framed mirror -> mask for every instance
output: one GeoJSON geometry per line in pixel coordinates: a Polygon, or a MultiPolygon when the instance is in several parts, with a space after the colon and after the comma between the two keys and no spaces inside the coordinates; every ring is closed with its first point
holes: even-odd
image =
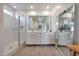
{"type": "Polygon", "coordinates": [[[50,31],[50,16],[29,16],[29,30],[32,31],[44,31],[45,32],[50,31]]]}

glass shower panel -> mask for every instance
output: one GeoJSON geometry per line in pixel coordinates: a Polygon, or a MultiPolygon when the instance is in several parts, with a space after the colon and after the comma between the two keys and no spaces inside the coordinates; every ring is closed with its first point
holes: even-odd
{"type": "Polygon", "coordinates": [[[25,24],[26,24],[25,16],[21,15],[19,16],[20,18],[19,18],[19,21],[20,23],[18,24],[19,25],[19,31],[20,33],[17,34],[20,36],[18,37],[19,39],[18,40],[20,40],[20,44],[23,44],[25,40],[26,37],[26,32],[25,32],[26,31],[26,27],[25,24]],[[20,37],[20,38],[19,38],[20,37]]]}

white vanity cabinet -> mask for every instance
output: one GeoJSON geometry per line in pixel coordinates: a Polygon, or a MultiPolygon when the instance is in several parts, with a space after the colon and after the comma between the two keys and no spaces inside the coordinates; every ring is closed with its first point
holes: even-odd
{"type": "Polygon", "coordinates": [[[25,40],[26,44],[55,44],[55,38],[53,38],[54,36],[55,35],[51,32],[27,32],[27,36],[26,34],[27,39],[25,40]]]}
{"type": "Polygon", "coordinates": [[[42,33],[38,36],[40,36],[39,41],[40,39],[40,44],[49,44],[48,33],[42,33]]]}
{"type": "Polygon", "coordinates": [[[39,38],[41,42],[39,43],[42,44],[54,44],[55,42],[55,38],[52,36],[54,36],[52,32],[43,32],[40,34],[40,38],[39,38]]]}
{"type": "Polygon", "coordinates": [[[73,36],[72,38],[71,33],[69,36],[69,32],[61,32],[63,33],[59,33],[58,38],[58,45],[68,45],[73,43],[73,36]]]}
{"type": "Polygon", "coordinates": [[[27,32],[26,37],[26,41],[25,39],[26,44],[38,44],[39,43],[38,38],[38,32],[27,32]]]}

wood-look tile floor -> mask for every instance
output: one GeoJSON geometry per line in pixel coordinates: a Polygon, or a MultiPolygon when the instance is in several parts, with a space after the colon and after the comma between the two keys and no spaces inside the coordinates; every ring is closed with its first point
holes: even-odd
{"type": "Polygon", "coordinates": [[[64,46],[58,46],[58,48],[64,55],[65,56],[71,56],[70,50],[66,47],[64,46]]]}
{"type": "MultiPolygon", "coordinates": [[[[62,53],[63,54],[65,55],[63,56],[73,56],[73,52],[74,51],[70,52],[70,49],[64,46],[59,46],[57,47],[62,53]]],[[[76,54],[76,56],[79,56],[79,54],[76,54]]]]}
{"type": "Polygon", "coordinates": [[[60,52],[53,46],[25,46],[21,48],[13,54],[11,55],[14,56],[61,56],[60,52]]]}

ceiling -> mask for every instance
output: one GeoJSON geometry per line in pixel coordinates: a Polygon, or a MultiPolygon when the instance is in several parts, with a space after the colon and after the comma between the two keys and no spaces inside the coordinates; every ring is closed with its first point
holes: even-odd
{"type": "Polygon", "coordinates": [[[22,3],[16,4],[18,3],[15,4],[9,4],[12,6],[16,6],[17,9],[23,11],[33,11],[31,10],[37,11],[41,11],[46,10],[47,5],[48,6],[51,8],[47,9],[48,10],[52,10],[52,7],[53,9],[56,4],[44,3],[22,3]],[[31,6],[35,7],[32,9],[29,7],[31,6]]]}
{"type": "Polygon", "coordinates": [[[20,12],[25,15],[26,15],[26,14],[29,10],[29,12],[32,11],[36,11],[34,12],[39,11],[50,11],[53,17],[58,15],[62,13],[62,12],[66,10],[74,4],[72,3],[7,3],[6,5],[20,12]],[[33,9],[29,7],[31,6],[35,7],[33,9]],[[47,6],[51,7],[48,9],[46,9],[47,6]],[[13,7],[16,6],[16,8],[13,7]]]}
{"type": "Polygon", "coordinates": [[[11,7],[16,6],[16,9],[22,11],[42,11],[49,10],[50,11],[56,7],[56,6],[60,5],[64,6],[65,5],[66,6],[67,4],[67,6],[72,4],[66,3],[11,3],[9,4],[11,7]],[[29,7],[31,6],[35,7],[32,9],[29,7]],[[51,7],[48,9],[46,9],[47,6],[51,7]]]}

